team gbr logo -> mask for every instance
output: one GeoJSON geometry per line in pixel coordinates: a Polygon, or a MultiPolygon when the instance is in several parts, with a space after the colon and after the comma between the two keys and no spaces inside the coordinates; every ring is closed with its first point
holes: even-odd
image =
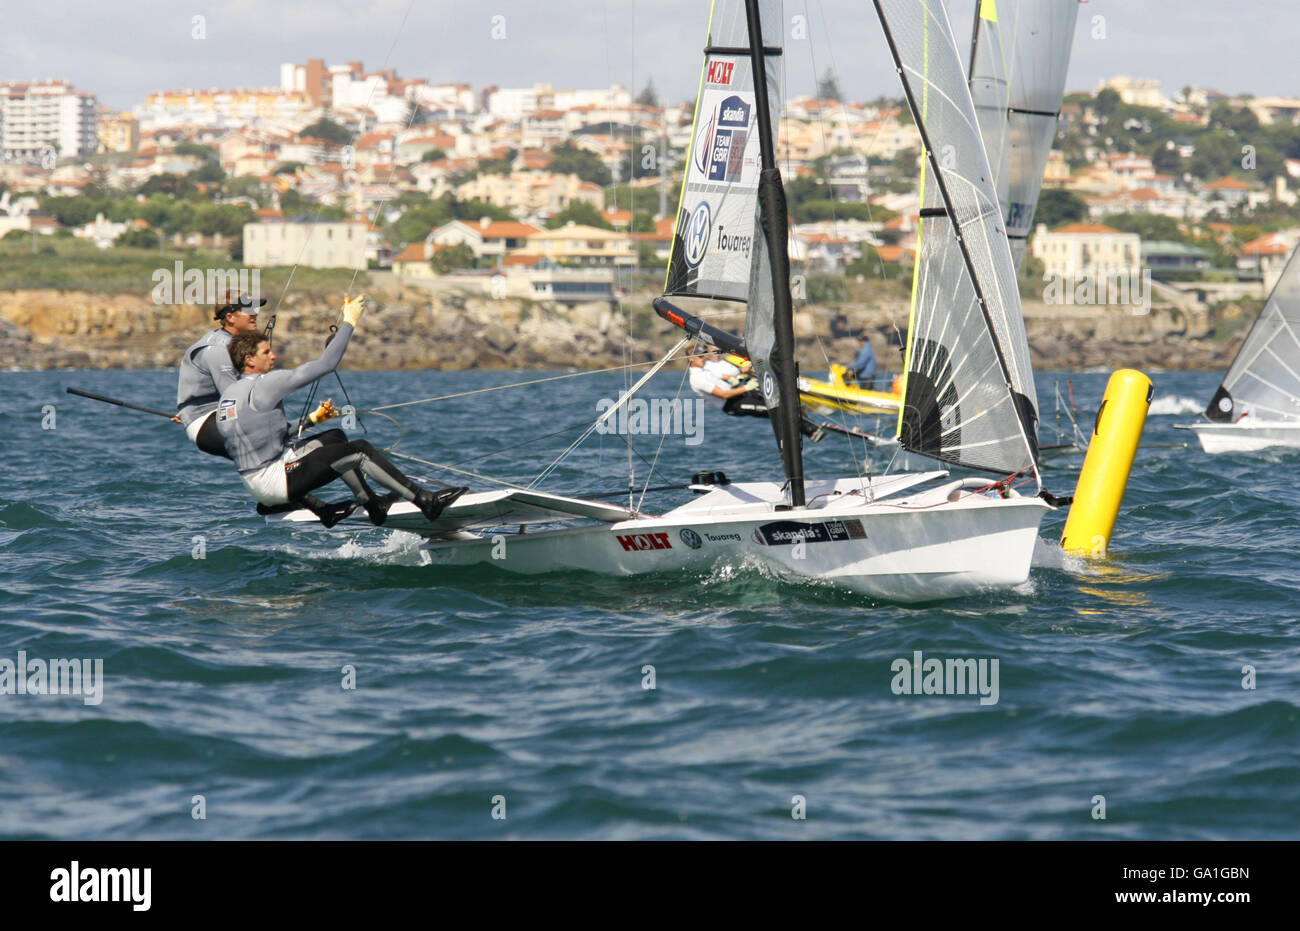
{"type": "Polygon", "coordinates": [[[773,397],[775,393],[775,382],[772,374],[770,371],[764,374],[762,385],[762,390],[765,398],[770,401],[773,397]]]}
{"type": "Polygon", "coordinates": [[[683,240],[685,263],[692,268],[697,268],[706,253],[711,232],[711,208],[706,200],[700,203],[688,219],[683,240]]]}

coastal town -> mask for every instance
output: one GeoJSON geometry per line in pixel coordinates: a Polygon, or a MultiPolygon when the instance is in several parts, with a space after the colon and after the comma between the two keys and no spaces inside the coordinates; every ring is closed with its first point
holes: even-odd
{"type": "MultiPolygon", "coordinates": [[[[126,112],[99,105],[94,92],[57,81],[0,83],[0,246],[13,260],[0,279],[4,291],[47,288],[115,292],[132,288],[99,272],[114,256],[185,261],[192,267],[343,269],[406,288],[571,306],[617,300],[661,281],[672,244],[683,161],[691,146],[693,101],[661,101],[651,81],[642,88],[470,87],[314,59],[281,65],[279,87],[158,90],[126,112]],[[64,275],[53,282],[41,257],[58,256],[64,275]]],[[[1025,300],[1143,315],[1167,307],[1176,319],[1200,319],[1202,336],[1222,327],[1215,310],[1263,300],[1300,235],[1300,99],[1226,95],[1205,87],[1164,88],[1159,81],[1116,76],[1094,90],[1066,94],[1019,283],[1025,300]]],[[[790,255],[802,278],[794,297],[821,304],[906,294],[917,243],[921,139],[902,99],[847,100],[829,70],[813,95],[784,101],[777,138],[791,216],[790,255]]]]}

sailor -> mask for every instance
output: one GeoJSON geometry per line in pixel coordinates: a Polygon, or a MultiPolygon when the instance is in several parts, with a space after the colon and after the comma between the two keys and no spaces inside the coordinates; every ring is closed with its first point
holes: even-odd
{"type": "MultiPolygon", "coordinates": [[[[748,380],[737,387],[730,384],[725,373],[729,369],[740,373],[744,371],[725,361],[722,352],[715,346],[699,347],[688,359],[690,387],[697,396],[731,416],[749,416],[769,418],[770,414],[760,390],[751,387],[748,380]]],[[[813,442],[817,442],[824,436],[825,430],[801,415],[801,432],[813,442]]]]}
{"type": "MultiPolygon", "coordinates": [[[[364,478],[371,478],[403,499],[414,502],[429,522],[437,519],[445,507],[469,489],[461,487],[435,492],[414,484],[365,439],[349,440],[342,430],[331,430],[292,444],[283,402],[292,392],[333,371],[339,365],[356,326],[365,310],[365,295],[345,299],[342,324],[320,358],[289,370],[275,371],[277,357],[266,338],[254,332],[233,339],[228,350],[232,364],[242,376],[221,394],[216,415],[217,428],[246,488],[263,509],[298,503],[311,510],[329,527],[361,504],[374,525],[383,525],[393,498],[379,498],[371,491],[364,478]],[[357,499],[341,509],[323,503],[309,493],[341,477],[357,499]]],[[[339,414],[328,399],[308,417],[314,425],[339,414]]]]}
{"type": "Polygon", "coordinates": [[[258,309],[267,302],[264,298],[256,300],[237,292],[218,301],[213,316],[220,325],[186,349],[179,365],[177,419],[185,426],[187,435],[202,452],[229,458],[213,417],[221,393],[238,379],[238,374],[232,366],[228,351],[229,342],[236,336],[257,332],[258,309]]]}
{"type": "Polygon", "coordinates": [[[855,379],[859,387],[871,388],[876,374],[877,362],[870,340],[864,335],[861,339],[859,352],[852,366],[848,367],[847,374],[855,379]]]}

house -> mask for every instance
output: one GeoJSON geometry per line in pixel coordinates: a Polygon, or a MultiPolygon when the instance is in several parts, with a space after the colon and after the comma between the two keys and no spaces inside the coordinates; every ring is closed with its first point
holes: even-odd
{"type": "Polygon", "coordinates": [[[257,267],[299,265],[304,267],[362,269],[366,268],[367,231],[365,222],[300,219],[295,221],[266,222],[246,224],[243,231],[243,260],[246,265],[257,267]]]}
{"type": "Polygon", "coordinates": [[[1058,285],[1064,283],[1066,290],[1072,293],[1076,284],[1089,278],[1093,283],[1123,279],[1131,285],[1140,279],[1142,268],[1142,244],[1138,234],[1123,232],[1100,224],[1071,223],[1050,232],[1044,224],[1039,224],[1031,244],[1032,254],[1044,264],[1045,282],[1055,280],[1058,285]]]}
{"type": "Polygon", "coordinates": [[[538,226],[512,221],[499,221],[484,217],[476,223],[458,220],[450,222],[432,231],[427,241],[436,244],[445,245],[468,244],[477,258],[503,257],[508,253],[522,250],[529,245],[529,237],[542,231],[538,226]]]}
{"type": "Polygon", "coordinates": [[[528,237],[527,252],[534,254],[542,254],[557,264],[574,265],[611,265],[626,266],[636,264],[637,256],[635,242],[624,233],[570,223],[557,229],[540,231],[528,237]]]}
{"type": "Polygon", "coordinates": [[[1151,270],[1152,277],[1157,280],[1168,280],[1199,273],[1209,268],[1211,264],[1209,252],[1180,242],[1151,240],[1142,243],[1142,256],[1146,266],[1151,270]]]}

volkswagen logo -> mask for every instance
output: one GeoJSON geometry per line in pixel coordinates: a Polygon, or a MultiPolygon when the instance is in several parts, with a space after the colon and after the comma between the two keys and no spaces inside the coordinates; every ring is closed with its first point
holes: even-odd
{"type": "Polygon", "coordinates": [[[687,224],[684,237],[684,255],[686,263],[689,267],[694,268],[700,264],[706,252],[711,229],[711,212],[708,202],[701,202],[692,214],[687,224]]]}
{"type": "Polygon", "coordinates": [[[702,539],[698,533],[690,529],[682,529],[679,534],[682,542],[692,549],[699,549],[702,545],[702,539]]]}

